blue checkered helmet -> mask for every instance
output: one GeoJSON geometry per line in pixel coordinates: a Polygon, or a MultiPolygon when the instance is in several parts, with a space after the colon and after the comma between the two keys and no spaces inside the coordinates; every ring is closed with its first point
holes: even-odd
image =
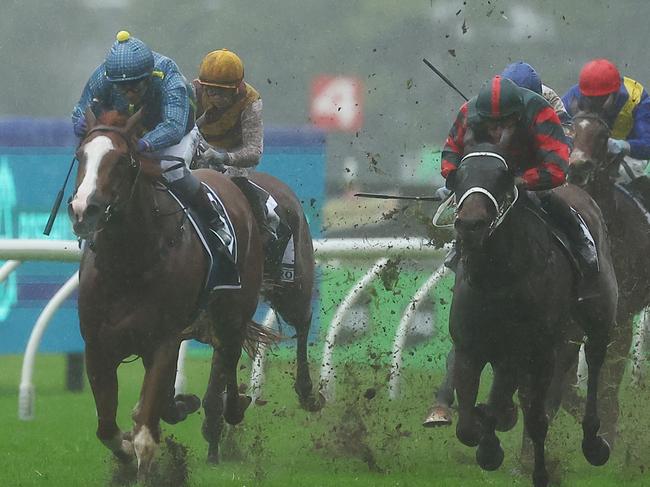
{"type": "Polygon", "coordinates": [[[154,59],[153,54],[147,45],[140,40],[130,35],[127,31],[121,31],[116,35],[116,40],[113,44],[105,60],[105,70],[106,78],[112,82],[119,82],[136,81],[150,76],[154,67],[154,59]]]}

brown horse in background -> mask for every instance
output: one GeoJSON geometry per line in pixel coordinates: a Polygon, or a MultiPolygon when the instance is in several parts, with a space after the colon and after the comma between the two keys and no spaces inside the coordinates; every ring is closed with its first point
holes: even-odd
{"type": "Polygon", "coordinates": [[[145,477],[150,470],[161,436],[160,419],[173,423],[182,420],[201,405],[197,397],[192,395],[174,396],[174,380],[181,339],[196,338],[210,342],[214,348],[210,378],[203,404],[205,411],[203,433],[209,444],[209,457],[216,456],[223,417],[229,424],[238,424],[251,400],[238,392],[237,366],[243,346],[253,351],[259,342],[272,338],[252,322],[259,295],[263,269],[263,255],[259,236],[250,207],[241,191],[227,178],[213,171],[199,170],[195,174],[219,194],[234,226],[241,288],[213,291],[202,314],[198,308],[207,273],[207,257],[183,210],[155,179],[159,172],[158,164],[136,157],[132,145],[132,135],[138,122],[139,113],[127,120],[109,111],[98,120],[88,112],[89,131],[76,152],[79,163],[75,193],[68,207],[75,233],[86,241],[81,261],[78,305],[81,332],[85,342],[87,373],[95,399],[98,418],[97,437],[124,463],[137,458],[139,477],[145,477]],[[133,413],[133,430],[123,433],[116,421],[118,398],[117,367],[131,355],[141,356],[145,371],[139,402],[133,413]],[[201,315],[204,328],[196,332],[189,327],[201,315]]]}
{"type": "MultiPolygon", "coordinates": [[[[619,414],[618,394],[628,360],[633,336],[633,318],[650,304],[650,223],[644,210],[633,199],[627,189],[615,182],[619,175],[621,160],[608,154],[607,141],[611,131],[600,112],[608,110],[606,105],[600,110],[579,111],[573,116],[575,134],[573,150],[570,157],[569,181],[582,187],[590,194],[601,208],[609,232],[612,256],[619,286],[619,297],[617,317],[617,325],[613,330],[602,377],[603,396],[601,414],[603,421],[603,431],[610,443],[614,442],[618,434],[617,425],[619,414]]],[[[569,394],[564,401],[577,403],[575,395],[569,394]]]]}
{"type": "Polygon", "coordinates": [[[315,263],[311,233],[301,204],[294,192],[282,181],[267,173],[250,171],[249,179],[267,191],[278,203],[277,213],[281,221],[287,225],[286,235],[280,230],[278,242],[272,244],[267,251],[265,263],[265,273],[262,288],[262,297],[282,318],[296,330],[297,350],[296,376],[294,386],[302,407],[309,411],[319,411],[326,402],[322,394],[315,395],[309,369],[307,341],[312,319],[312,303],[315,263]],[[293,237],[294,261],[293,276],[287,280],[282,274],[282,258],[283,244],[289,238],[289,234],[293,237]]]}

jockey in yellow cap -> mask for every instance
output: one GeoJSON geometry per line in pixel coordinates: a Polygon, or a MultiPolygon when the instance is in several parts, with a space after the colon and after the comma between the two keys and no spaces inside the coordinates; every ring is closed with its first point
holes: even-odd
{"type": "Polygon", "coordinates": [[[268,193],[248,180],[249,173],[259,164],[263,151],[262,98],[254,87],[244,81],[244,67],[240,58],[233,52],[226,49],[219,49],[206,54],[200,66],[199,77],[194,82],[197,98],[197,125],[204,140],[203,153],[199,158],[199,163],[221,171],[231,177],[247,196],[261,228],[263,240],[267,245],[276,238],[274,227],[278,223],[269,221],[270,217],[276,217],[267,208],[268,193]]]}

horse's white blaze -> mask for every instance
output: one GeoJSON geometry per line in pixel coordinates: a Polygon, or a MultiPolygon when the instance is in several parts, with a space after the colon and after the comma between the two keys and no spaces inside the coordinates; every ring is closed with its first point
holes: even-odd
{"type": "Polygon", "coordinates": [[[571,151],[570,157],[570,161],[579,161],[584,160],[585,154],[581,149],[575,148],[571,151]]]}
{"type": "Polygon", "coordinates": [[[585,129],[591,124],[591,120],[587,119],[583,119],[579,122],[579,126],[583,129],[585,129]]]}
{"type": "Polygon", "coordinates": [[[138,461],[138,470],[144,469],[146,472],[151,465],[156,451],[157,445],[148,427],[143,425],[134,438],[133,444],[138,461]]]}
{"type": "Polygon", "coordinates": [[[99,167],[101,161],[108,152],[115,149],[111,139],[105,136],[99,136],[94,139],[85,145],[84,151],[86,162],[86,172],[83,180],[79,186],[71,204],[73,210],[79,221],[81,221],[86,208],[88,198],[96,189],[99,167]]]}

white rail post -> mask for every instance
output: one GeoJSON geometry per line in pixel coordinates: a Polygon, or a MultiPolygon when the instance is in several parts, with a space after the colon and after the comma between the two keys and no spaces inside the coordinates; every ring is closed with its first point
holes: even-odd
{"type": "Polygon", "coordinates": [[[347,295],[337,309],[328,331],[323,350],[323,354],[320,377],[320,390],[328,401],[334,400],[334,389],[333,378],[334,372],[333,355],[333,351],[336,340],[344,318],[351,307],[355,304],[365,289],[381,271],[389,260],[388,258],[380,258],[374,265],[352,289],[347,295]]]}
{"type": "Polygon", "coordinates": [[[431,290],[444,276],[448,275],[451,271],[443,265],[436,270],[418,290],[407,307],[402,317],[395,336],[392,353],[392,360],[389,378],[389,395],[390,399],[395,399],[399,397],[400,393],[400,386],[402,362],[402,355],[405,343],[409,330],[409,325],[420,304],[428,295],[431,290]]]}
{"type": "MultiPolygon", "coordinates": [[[[258,347],[257,353],[252,362],[252,367],[249,390],[249,393],[255,405],[256,400],[261,397],[261,393],[263,385],[265,379],[264,368],[267,346],[265,343],[261,343],[258,347]]],[[[276,321],[275,311],[271,307],[266,314],[262,324],[263,327],[271,329],[276,321]]]]}
{"type": "Polygon", "coordinates": [[[77,288],[79,280],[78,270],[57,292],[44,308],[37,320],[35,325],[32,330],[26,349],[22,367],[21,380],[19,388],[19,409],[18,414],[20,420],[32,420],[34,416],[35,389],[32,381],[34,365],[36,354],[43,335],[52,317],[60,306],[72,293],[77,288]]]}
{"type": "Polygon", "coordinates": [[[0,282],[3,282],[22,262],[18,260],[7,260],[0,268],[0,282]]]}
{"type": "Polygon", "coordinates": [[[643,383],[645,376],[645,372],[644,367],[646,359],[645,360],[646,343],[650,325],[650,309],[646,306],[639,315],[639,324],[635,330],[632,345],[632,366],[631,381],[633,386],[638,387],[643,383]]]}
{"type": "Polygon", "coordinates": [[[174,388],[175,394],[182,394],[186,391],[186,387],[187,383],[186,376],[184,372],[184,365],[186,357],[189,340],[185,340],[181,342],[179,349],[179,353],[177,363],[177,371],[176,375],[174,388]]]}

